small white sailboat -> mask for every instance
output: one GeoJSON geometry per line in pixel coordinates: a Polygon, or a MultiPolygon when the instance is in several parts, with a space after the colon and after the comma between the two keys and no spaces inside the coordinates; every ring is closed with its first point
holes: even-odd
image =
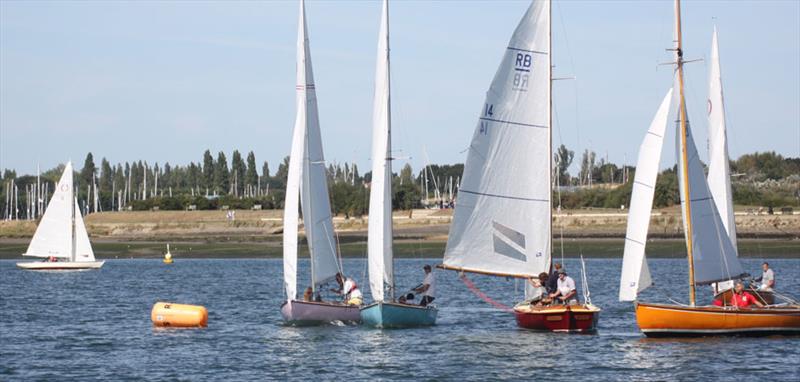
{"type": "MultiPolygon", "coordinates": [[[[470,145],[459,190],[458,199],[441,268],[501,277],[532,279],[550,271],[552,260],[552,75],[551,1],[547,0],[533,1],[517,26],[505,50],[503,58],[487,93],[484,105],[470,145]]],[[[513,311],[519,328],[564,332],[595,332],[601,310],[587,301],[583,304],[539,306],[531,302],[538,297],[535,291],[526,288],[525,300],[514,307],[513,311]]]]}
{"type": "Polygon", "coordinates": [[[16,263],[19,268],[30,270],[75,270],[96,269],[102,267],[105,261],[96,261],[82,217],[74,194],[72,162],[68,162],[58,183],[44,215],[41,220],[24,256],[44,258],[44,261],[16,263]]]}
{"type": "Polygon", "coordinates": [[[311,300],[319,293],[321,287],[335,278],[342,270],[336,249],[319,122],[316,95],[305,16],[305,2],[301,0],[298,33],[297,51],[296,118],[289,164],[284,213],[283,247],[284,285],[288,297],[280,309],[285,322],[294,325],[313,325],[336,321],[359,321],[359,306],[331,301],[304,301],[297,299],[297,264],[298,242],[298,207],[302,207],[303,219],[311,260],[311,300]]]}
{"type": "Polygon", "coordinates": [[[388,1],[384,0],[379,37],[375,82],[373,119],[372,170],[372,180],[370,188],[370,197],[368,231],[368,265],[371,294],[374,302],[361,308],[361,319],[364,324],[380,328],[396,328],[434,325],[439,311],[434,305],[420,306],[402,304],[394,301],[395,285],[393,265],[392,191],[391,115],[390,88],[390,61],[388,15],[388,1]]]}

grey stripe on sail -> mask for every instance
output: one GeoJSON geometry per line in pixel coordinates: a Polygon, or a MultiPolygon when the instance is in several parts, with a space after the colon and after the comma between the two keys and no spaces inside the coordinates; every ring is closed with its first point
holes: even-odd
{"type": "Polygon", "coordinates": [[[509,46],[507,49],[515,51],[519,51],[532,53],[545,55],[549,54],[547,52],[531,50],[513,47],[509,46]]]}
{"type": "Polygon", "coordinates": [[[494,252],[498,254],[512,258],[523,262],[527,261],[526,255],[510,245],[494,234],[493,239],[494,252]]]}
{"type": "Polygon", "coordinates": [[[641,242],[637,240],[632,239],[626,236],[625,239],[626,240],[636,243],[640,245],[645,246],[645,243],[641,242]]]}
{"type": "Polygon", "coordinates": [[[492,223],[494,229],[524,249],[526,247],[525,242],[525,237],[522,233],[512,229],[494,221],[492,223]]]}
{"type": "Polygon", "coordinates": [[[549,203],[550,201],[545,199],[527,198],[502,195],[485,193],[476,192],[463,189],[459,189],[459,192],[464,192],[470,194],[482,196],[494,197],[501,198],[526,201],[542,202],[549,203]]]}
{"type": "Polygon", "coordinates": [[[638,181],[634,181],[635,184],[638,184],[648,188],[652,189],[655,188],[651,185],[649,185],[645,183],[638,181]]]}
{"type": "Polygon", "coordinates": [[[542,125],[540,125],[523,123],[510,121],[501,120],[483,117],[480,118],[480,120],[482,120],[500,123],[530,127],[541,128],[545,129],[549,127],[542,125]]]}

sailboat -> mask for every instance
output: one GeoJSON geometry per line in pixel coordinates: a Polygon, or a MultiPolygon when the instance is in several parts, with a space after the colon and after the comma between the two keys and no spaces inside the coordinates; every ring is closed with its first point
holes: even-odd
{"type": "Polygon", "coordinates": [[[22,262],[15,264],[20,268],[30,270],[76,270],[97,269],[103,266],[104,261],[96,261],[82,217],[74,194],[73,181],[73,170],[72,163],[68,162],[58,183],[55,191],[39,224],[24,256],[45,258],[45,261],[31,262],[22,262]]]}
{"type": "MultiPolygon", "coordinates": [[[[531,279],[551,269],[552,227],[552,122],[551,1],[533,1],[512,35],[499,68],[487,93],[485,103],[471,142],[459,190],[458,199],[441,268],[502,277],[531,279]]],[[[593,332],[596,328],[600,309],[590,304],[539,306],[525,302],[515,305],[513,310],[518,326],[531,329],[570,332],[593,332]]],[[[526,301],[535,298],[526,287],[526,301]]]]}
{"type": "MultiPolygon", "coordinates": [[[[702,306],[697,305],[696,286],[738,280],[747,276],[737,256],[735,245],[735,230],[729,196],[730,184],[729,176],[718,164],[710,168],[709,181],[706,180],[690,128],[684,94],[683,53],[682,46],[680,0],[675,0],[675,77],[673,87],[677,109],[676,125],[679,188],[687,252],[689,280],[689,304],[660,304],[638,301],[638,294],[653,284],[645,256],[645,248],[654,188],[669,105],[669,93],[662,103],[640,149],[629,214],[619,296],[620,301],[633,301],[639,328],[646,336],[696,336],[700,335],[800,333],[800,304],[787,298],[785,303],[773,304],[763,299],[764,308],[742,308],[712,305],[702,306]],[[726,189],[729,195],[715,194],[712,190],[726,189]]],[[[727,168],[727,151],[724,140],[724,127],[714,126],[712,117],[712,141],[711,160],[727,168]],[[721,150],[726,158],[719,158],[721,150]]],[[[711,85],[710,107],[722,108],[721,81],[718,94],[714,94],[715,85],[711,85]]],[[[719,81],[718,55],[713,55],[711,81],[719,81]]]]}
{"type": "Polygon", "coordinates": [[[392,188],[391,118],[388,11],[388,0],[383,0],[382,17],[379,36],[375,82],[373,117],[372,176],[370,191],[368,230],[368,268],[371,294],[374,302],[361,308],[360,314],[362,322],[366,325],[381,328],[396,328],[434,325],[438,314],[438,309],[432,305],[424,306],[407,305],[395,301],[395,285],[393,263],[392,234],[392,188]]]}
{"type": "Polygon", "coordinates": [[[300,5],[297,50],[296,118],[290,155],[284,213],[283,252],[284,285],[287,297],[281,308],[281,313],[285,322],[294,325],[314,325],[337,321],[345,322],[356,321],[360,319],[358,306],[332,301],[321,301],[313,296],[319,296],[321,287],[335,278],[342,268],[336,250],[321,138],[315,88],[305,16],[304,0],[300,0],[300,5]],[[297,264],[298,242],[298,207],[302,207],[304,226],[310,254],[312,297],[305,301],[297,299],[297,264]]]}

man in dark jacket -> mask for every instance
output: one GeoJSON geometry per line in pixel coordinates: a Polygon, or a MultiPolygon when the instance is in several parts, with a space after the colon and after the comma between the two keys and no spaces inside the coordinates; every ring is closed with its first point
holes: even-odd
{"type": "Polygon", "coordinates": [[[554,293],[557,289],[558,275],[558,271],[563,268],[561,263],[554,263],[547,281],[546,286],[547,293],[554,293]]]}

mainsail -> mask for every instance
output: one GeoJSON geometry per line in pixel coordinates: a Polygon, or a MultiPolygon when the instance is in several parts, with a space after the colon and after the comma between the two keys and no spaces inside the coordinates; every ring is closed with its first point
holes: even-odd
{"type": "MultiPolygon", "coordinates": [[[[41,257],[51,257],[73,259],[73,214],[79,215],[79,210],[75,204],[73,186],[73,165],[68,162],[52,196],[45,213],[40,222],[24,256],[41,257]]],[[[84,227],[81,220],[81,227],[84,227]]]]}
{"type": "Polygon", "coordinates": [[[550,1],[533,1],[515,30],[487,94],[469,149],[444,259],[444,268],[482,273],[520,277],[532,277],[549,270],[551,251],[551,140],[550,90],[551,70],[550,1]]]}
{"type": "Polygon", "coordinates": [[[394,279],[393,274],[391,184],[392,169],[391,162],[391,124],[389,46],[388,11],[388,1],[384,0],[383,4],[377,54],[373,112],[372,175],[370,190],[370,198],[368,228],[368,265],[371,295],[375,301],[384,301],[384,285],[389,288],[389,297],[393,298],[394,279]]]}
{"type": "Polygon", "coordinates": [[[619,296],[619,301],[634,301],[637,297],[638,293],[649,287],[652,283],[645,256],[645,249],[656,183],[662,150],[663,140],[667,122],[673,90],[670,89],[661,104],[640,146],[629,209],[619,296]]]}
{"type": "Polygon", "coordinates": [[[708,184],[716,206],[722,218],[722,222],[735,249],[737,242],[732,197],[725,117],[717,35],[716,27],[713,34],[711,57],[708,108],[709,136],[709,149],[708,184]]]}
{"type": "Polygon", "coordinates": [[[330,205],[325,170],[313,73],[306,26],[304,1],[300,1],[300,10],[297,49],[296,116],[288,172],[287,188],[285,197],[283,247],[284,253],[284,284],[289,301],[296,298],[296,292],[298,237],[298,206],[302,206],[304,224],[311,260],[312,286],[316,291],[317,286],[334,277],[340,268],[336,254],[330,205]]]}
{"type": "MultiPolygon", "coordinates": [[[[682,128],[676,129],[677,133],[676,146],[677,151],[676,155],[679,159],[678,170],[681,199],[684,227],[686,238],[691,244],[694,272],[694,284],[708,284],[743,277],[747,275],[737,257],[736,252],[726,231],[719,213],[712,197],[689,125],[688,118],[685,119],[685,135],[681,134],[682,128]],[[680,153],[685,149],[685,157],[680,153]]],[[[681,114],[686,117],[685,103],[680,101],[680,105],[683,109],[681,114]]]]}

